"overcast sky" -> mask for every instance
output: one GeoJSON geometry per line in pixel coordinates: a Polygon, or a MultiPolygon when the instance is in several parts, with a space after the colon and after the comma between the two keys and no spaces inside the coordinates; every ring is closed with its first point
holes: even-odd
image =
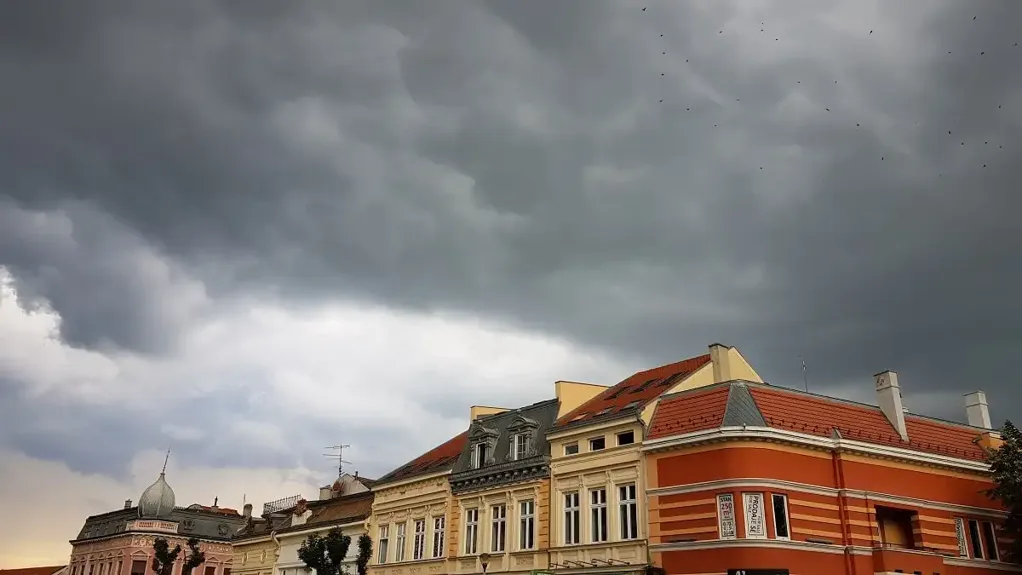
{"type": "Polygon", "coordinates": [[[181,504],[261,502],[297,493],[311,496],[333,473],[322,447],[347,442],[351,469],[376,477],[466,427],[469,404],[518,405],[550,397],[556,378],[613,384],[631,372],[699,354],[714,340],[739,347],[768,382],[801,388],[803,356],[812,390],[870,401],[873,372],[896,369],[911,411],[963,419],[963,392],[986,389],[995,421],[1022,417],[1015,359],[1022,339],[1020,228],[1022,157],[1022,2],[713,0],[698,2],[508,1],[170,2],[24,2],[4,5],[0,34],[0,506],[20,521],[0,524],[0,567],[63,562],[85,516],[117,508],[156,478],[166,447],[174,448],[168,476],[181,504]]]}

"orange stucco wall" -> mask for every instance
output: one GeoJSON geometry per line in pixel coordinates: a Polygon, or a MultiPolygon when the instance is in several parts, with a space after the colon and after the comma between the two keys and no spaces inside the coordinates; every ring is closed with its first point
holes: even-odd
{"type": "Polygon", "coordinates": [[[725,572],[727,568],[786,567],[793,573],[862,574],[900,569],[909,573],[920,569],[927,573],[1005,573],[973,560],[976,566],[944,565],[944,555],[958,557],[958,540],[955,528],[955,517],[990,520],[985,511],[997,511],[997,506],[982,493],[992,484],[979,475],[772,443],[747,441],[704,446],[647,456],[646,462],[650,488],[685,487],[685,493],[648,495],[651,546],[675,544],[658,553],[668,574],[725,572]],[[873,551],[883,540],[876,514],[877,506],[914,512],[910,537],[916,550],[873,551]],[[745,539],[743,492],[764,494],[767,541],[745,539]],[[718,534],[717,495],[730,492],[734,500],[737,540],[721,541],[718,534]],[[776,539],[774,511],[770,498],[773,493],[786,495],[791,543],[776,539]],[[793,485],[741,485],[742,479],[751,482],[789,482],[793,485]],[[953,510],[954,506],[978,508],[976,517],[967,509],[953,510]],[[713,485],[726,480],[731,484],[713,485]]]}

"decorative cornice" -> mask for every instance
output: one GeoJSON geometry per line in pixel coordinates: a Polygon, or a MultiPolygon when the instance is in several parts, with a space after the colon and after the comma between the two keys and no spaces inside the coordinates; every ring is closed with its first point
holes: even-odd
{"type": "Polygon", "coordinates": [[[529,459],[499,464],[471,470],[452,475],[450,481],[452,492],[463,492],[469,490],[483,489],[495,486],[548,477],[550,473],[549,457],[541,456],[529,459]]]}

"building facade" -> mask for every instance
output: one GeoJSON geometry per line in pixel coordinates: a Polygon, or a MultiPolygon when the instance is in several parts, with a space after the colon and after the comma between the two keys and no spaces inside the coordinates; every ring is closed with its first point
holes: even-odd
{"type": "MultiPolygon", "coordinates": [[[[161,473],[157,481],[143,492],[137,507],[126,501],[123,509],[89,517],[76,538],[71,541],[72,551],[68,567],[69,575],[153,575],[151,564],[154,540],[158,537],[167,539],[171,547],[178,545],[187,550],[187,539],[194,537],[199,539],[200,549],[205,555],[205,563],[196,568],[192,575],[231,575],[233,555],[230,539],[245,524],[245,518],[235,510],[195,504],[183,508],[175,506],[175,494],[166,481],[165,473],[161,473]]],[[[173,571],[173,575],[182,575],[183,563],[187,551],[182,551],[173,571]]]]}
{"type": "Polygon", "coordinates": [[[735,348],[713,343],[708,354],[636,373],[610,388],[606,388],[577,408],[561,415],[549,434],[552,473],[550,531],[550,570],[559,573],[636,573],[648,564],[647,541],[648,521],[645,491],[646,477],[641,445],[656,399],[663,394],[704,386],[736,377],[760,381],[759,376],[735,348]]]}
{"type": "Polygon", "coordinates": [[[272,536],[279,542],[280,548],[275,567],[274,575],[305,575],[307,569],[305,563],[298,557],[298,551],[302,543],[312,534],[324,536],[334,528],[340,528],[342,534],[347,536],[352,540],[342,564],[342,571],[352,574],[356,573],[355,561],[358,553],[357,542],[360,536],[368,532],[368,520],[371,510],[374,494],[366,489],[349,495],[339,494],[328,499],[310,502],[301,501],[291,512],[287,521],[272,536]]]}
{"type": "Polygon", "coordinates": [[[928,575],[979,575],[1021,570],[1000,561],[1004,543],[995,527],[1005,514],[982,493],[991,486],[984,448],[997,446],[998,438],[990,427],[983,394],[969,395],[969,426],[905,413],[895,372],[876,375],[877,407],[743,381],[732,381],[665,396],[657,403],[644,445],[649,513],[649,544],[652,562],[672,575],[718,573],[739,570],[763,569],[770,573],[827,574],[924,573],[928,575]]]}
{"type": "Polygon", "coordinates": [[[449,478],[454,501],[450,515],[450,528],[448,573],[482,573],[486,561],[486,572],[523,573],[547,568],[549,483],[549,445],[544,435],[557,418],[560,402],[556,398],[524,407],[483,416],[471,422],[467,442],[449,478]]]}
{"type": "MultiPolygon", "coordinates": [[[[374,497],[368,528],[374,543],[374,552],[368,570],[374,575],[413,575],[442,574],[447,572],[447,548],[449,513],[453,502],[448,476],[465,446],[468,433],[462,433],[380,478],[373,488],[374,497]]],[[[492,408],[473,408],[473,412],[490,412],[492,408]]]]}

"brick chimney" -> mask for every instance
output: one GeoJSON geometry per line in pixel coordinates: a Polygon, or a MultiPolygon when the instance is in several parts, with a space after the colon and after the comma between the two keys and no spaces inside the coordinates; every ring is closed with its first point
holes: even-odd
{"type": "Polygon", "coordinates": [[[897,373],[888,369],[875,375],[875,388],[877,396],[878,405],[891,424],[897,431],[903,441],[908,441],[908,437],[904,414],[905,410],[903,404],[897,373]]]}
{"type": "Polygon", "coordinates": [[[132,500],[130,499],[126,499],[124,503],[124,509],[130,509],[132,506],[132,500]]]}

